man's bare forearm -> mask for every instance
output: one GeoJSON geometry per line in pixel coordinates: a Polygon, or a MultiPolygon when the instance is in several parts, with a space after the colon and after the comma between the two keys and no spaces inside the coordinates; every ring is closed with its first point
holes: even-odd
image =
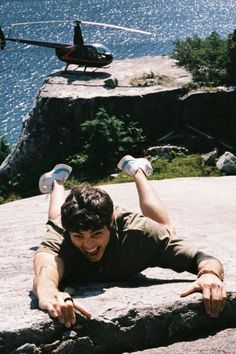
{"type": "Polygon", "coordinates": [[[40,252],[35,255],[34,260],[35,277],[33,283],[33,292],[37,295],[39,299],[43,296],[43,297],[53,292],[58,291],[58,286],[64,272],[64,266],[62,261],[60,258],[48,253],[40,252]]]}

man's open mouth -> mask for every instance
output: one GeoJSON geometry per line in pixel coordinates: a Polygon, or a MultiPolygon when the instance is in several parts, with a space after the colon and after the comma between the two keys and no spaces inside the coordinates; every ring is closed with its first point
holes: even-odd
{"type": "Polygon", "coordinates": [[[89,251],[84,251],[84,255],[89,258],[94,257],[96,257],[98,255],[100,247],[98,247],[89,251]]]}

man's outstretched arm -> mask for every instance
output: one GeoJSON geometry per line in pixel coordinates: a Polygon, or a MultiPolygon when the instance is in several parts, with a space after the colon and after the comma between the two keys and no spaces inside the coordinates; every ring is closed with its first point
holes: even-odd
{"type": "Polygon", "coordinates": [[[209,315],[212,317],[218,317],[224,307],[226,299],[226,292],[223,283],[224,275],[224,271],[221,262],[216,259],[212,257],[206,257],[206,259],[203,259],[198,262],[198,276],[197,280],[192,283],[181,293],[181,297],[187,296],[195,292],[202,292],[204,306],[207,313],[209,315]]]}
{"type": "Polygon", "coordinates": [[[34,258],[34,262],[35,276],[33,283],[33,290],[39,301],[39,307],[43,310],[47,310],[51,316],[58,319],[60,323],[65,324],[66,327],[70,327],[71,325],[75,324],[76,320],[75,315],[75,310],[80,312],[87,317],[90,318],[91,314],[79,306],[79,304],[75,301],[65,301],[66,297],[67,298],[71,296],[65,292],[60,292],[58,288],[60,280],[62,279],[64,272],[64,264],[62,260],[57,256],[44,252],[37,252],[34,258]]]}

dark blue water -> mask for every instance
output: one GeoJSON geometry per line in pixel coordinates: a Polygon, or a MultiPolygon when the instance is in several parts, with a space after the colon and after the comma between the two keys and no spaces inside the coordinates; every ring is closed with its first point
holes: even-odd
{"type": "MultiPolygon", "coordinates": [[[[10,24],[18,22],[56,20],[70,20],[79,19],[110,23],[123,26],[138,28],[155,33],[151,37],[112,29],[83,25],[82,29],[86,42],[98,42],[107,46],[112,52],[116,59],[139,57],[146,55],[155,55],[170,54],[173,47],[173,41],[178,38],[182,39],[196,34],[204,38],[214,30],[224,36],[233,31],[236,26],[236,0],[118,0],[30,0],[0,0],[0,23],[3,29],[7,34],[10,24]]],[[[57,60],[52,49],[38,47],[19,44],[9,43],[7,49],[0,53],[0,136],[5,135],[10,143],[15,143],[19,136],[23,119],[31,109],[35,97],[44,78],[55,69],[63,67],[63,63],[57,60]]],[[[28,39],[43,40],[67,43],[72,43],[73,22],[65,24],[42,24],[18,26],[11,35],[28,39]]]]}

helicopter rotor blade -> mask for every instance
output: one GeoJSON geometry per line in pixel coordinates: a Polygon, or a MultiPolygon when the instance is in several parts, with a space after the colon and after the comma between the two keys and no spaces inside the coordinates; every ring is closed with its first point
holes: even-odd
{"type": "Polygon", "coordinates": [[[40,21],[26,22],[18,23],[14,23],[10,26],[16,26],[25,25],[49,23],[68,23],[77,22],[77,21],[83,24],[94,25],[104,27],[108,27],[123,30],[132,32],[139,33],[147,35],[153,35],[153,33],[137,29],[126,27],[99,22],[78,20],[74,19],[76,20],[56,20],[40,21]]]}
{"type": "Polygon", "coordinates": [[[14,26],[29,25],[34,24],[51,23],[71,23],[75,20],[49,20],[45,21],[33,21],[29,22],[15,23],[11,24],[12,28],[14,26]]]}
{"type": "Polygon", "coordinates": [[[123,30],[133,32],[149,35],[152,35],[153,33],[137,29],[115,25],[110,24],[106,23],[95,22],[91,21],[81,21],[81,23],[83,23],[87,24],[100,26],[105,27],[109,27],[123,30]]]}

